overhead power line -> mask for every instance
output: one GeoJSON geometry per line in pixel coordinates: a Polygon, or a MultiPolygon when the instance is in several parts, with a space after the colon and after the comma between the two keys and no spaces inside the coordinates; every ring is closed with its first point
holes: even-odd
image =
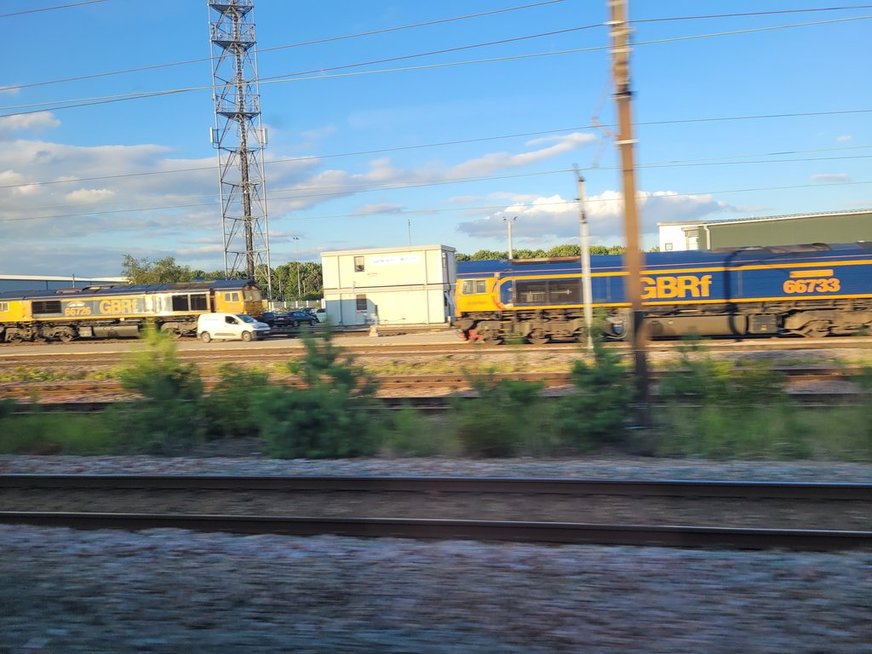
{"type": "MultiPolygon", "coordinates": [[[[318,197],[327,197],[345,192],[353,194],[391,190],[401,190],[439,186],[479,181],[488,181],[548,175],[563,175],[567,170],[560,169],[550,171],[497,176],[483,176],[467,178],[457,178],[411,184],[398,184],[355,186],[318,186],[275,189],[271,195],[272,199],[308,199],[318,197]],[[316,189],[323,192],[304,194],[300,192],[309,189],[316,189]]],[[[858,155],[834,157],[807,157],[753,160],[746,159],[734,160],[738,157],[767,156],[782,156],[789,153],[748,153],[734,157],[652,162],[647,164],[639,164],[636,168],[655,169],[681,167],[763,165],[868,159],[872,159],[872,155],[858,155]]],[[[870,149],[872,145],[843,148],[819,149],[792,152],[798,154],[847,149],[870,149]]],[[[30,208],[34,211],[48,211],[65,208],[69,205],[49,205],[30,208]]],[[[186,208],[199,205],[186,204],[155,207],[150,210],[186,208]]],[[[619,170],[619,166],[604,166],[597,170],[619,170]]],[[[212,193],[190,196],[196,198],[212,198],[212,193]]],[[[66,215],[90,215],[89,211],[81,213],[66,215]]]]}
{"type": "MultiPolygon", "coordinates": [[[[218,200],[210,202],[194,203],[170,206],[144,207],[129,209],[118,209],[83,213],[57,214],[42,216],[29,216],[0,220],[0,224],[62,218],[88,217],[126,213],[140,213],[152,211],[160,211],[200,207],[214,207],[218,205],[218,200]]],[[[670,194],[670,197],[692,197],[781,190],[809,190],[833,186],[872,185],[872,180],[761,187],[750,187],[686,192],[670,194]]],[[[446,208],[442,207],[421,207],[393,212],[397,214],[413,213],[422,214],[447,213],[462,211],[506,210],[506,204],[500,205],[482,205],[446,208]]],[[[313,216],[295,216],[296,221],[321,220],[335,218],[360,218],[364,216],[359,213],[340,214],[313,216]]],[[[567,200],[537,203],[536,206],[546,206],[568,204],[575,204],[574,200],[567,200]]],[[[613,202],[613,198],[585,198],[585,204],[613,202]]],[[[575,171],[570,168],[540,173],[566,175],[575,171]]],[[[296,199],[301,196],[284,196],[281,199],[296,199]]],[[[506,177],[522,177],[530,175],[515,175],[506,177]]],[[[461,181],[477,181],[475,180],[457,180],[461,181]]],[[[302,196],[304,198],[313,196],[302,196]]]]}
{"type": "MultiPolygon", "coordinates": [[[[296,163],[313,160],[318,161],[328,159],[406,151],[518,138],[522,138],[569,132],[600,127],[614,127],[614,125],[589,124],[557,129],[497,135],[414,145],[371,149],[320,155],[310,155],[278,159],[264,162],[268,166],[289,163],[296,163]]],[[[677,119],[654,121],[638,121],[637,125],[648,126],[771,119],[794,118],[872,113],[872,109],[833,111],[711,117],[694,119],[677,119]]],[[[56,180],[33,181],[24,183],[0,185],[0,189],[6,189],[48,185],[80,183],[90,181],[175,174],[214,170],[215,166],[200,166],[157,171],[132,172],[90,177],[74,177],[56,180]]],[[[759,156],[777,154],[795,154],[815,152],[823,152],[864,148],[872,146],[846,146],[839,148],[832,148],[792,151],[777,153],[755,153],[735,156],[759,156]]]]}
{"type": "MultiPolygon", "coordinates": [[[[458,16],[355,33],[286,44],[259,49],[259,54],[282,50],[329,43],[360,38],[483,17],[497,14],[529,9],[559,3],[566,0],[545,0],[547,1],[458,16]]],[[[866,9],[872,8],[871,4],[796,9],[770,11],[746,12],[638,19],[629,21],[635,24],[713,19],[821,12],[827,12],[866,9]]],[[[209,58],[205,57],[116,70],[13,85],[18,89],[21,89],[150,71],[199,63],[208,62],[209,58]]],[[[107,0],[91,0],[91,2],[104,2],[107,0]]],[[[44,10],[29,10],[23,13],[44,10]]],[[[65,5],[59,8],[78,5],[65,5]]],[[[85,2],[76,4],[90,4],[85,2]]]]}
{"type": "MultiPolygon", "coordinates": [[[[324,73],[325,70],[338,71],[372,64],[377,62],[361,62],[311,71],[299,71],[261,78],[261,84],[270,84],[335,79],[346,77],[447,68],[488,63],[501,63],[526,59],[567,55],[608,50],[610,46],[604,45],[553,51],[539,52],[480,59],[361,71],[324,73]]],[[[211,86],[198,85],[173,89],[107,96],[4,106],[0,106],[0,110],[21,109],[25,110],[0,114],[0,118],[91,106],[213,89],[211,86]]],[[[634,42],[635,47],[720,37],[825,25],[872,19],[872,15],[861,16],[803,23],[743,29],[704,34],[673,37],[634,42]]],[[[391,58],[395,60],[429,56],[447,51],[433,51],[391,58]]],[[[493,45],[497,42],[457,47],[463,49],[493,45]]],[[[571,32],[599,26],[600,25],[569,28],[571,32]]],[[[516,38],[529,39],[547,35],[542,34],[516,38]]]]}
{"type": "MultiPolygon", "coordinates": [[[[361,32],[263,48],[259,48],[259,56],[263,53],[329,43],[407,30],[472,19],[560,3],[566,0],[545,0],[540,2],[434,20],[361,32]]],[[[15,85],[19,89],[50,85],[69,82],[141,72],[206,62],[210,62],[210,58],[206,57],[144,66],[70,77],[15,85]]],[[[107,0],[92,0],[102,2],[107,0]]]]}
{"type": "Polygon", "coordinates": [[[0,14],[0,19],[23,15],[70,8],[86,5],[105,2],[108,0],[86,0],[79,2],[33,9],[23,10],[2,14],[0,14]]]}

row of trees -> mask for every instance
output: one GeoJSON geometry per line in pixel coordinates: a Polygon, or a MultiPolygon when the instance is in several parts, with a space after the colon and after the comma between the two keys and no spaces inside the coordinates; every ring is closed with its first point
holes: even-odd
{"type": "MultiPolygon", "coordinates": [[[[270,277],[274,301],[300,301],[320,299],[323,295],[323,284],[320,264],[309,262],[288,262],[268,271],[264,265],[255,271],[255,280],[263,289],[267,288],[267,273],[270,277]]],[[[154,284],[223,279],[228,277],[223,270],[213,271],[205,271],[177,263],[172,255],[155,261],[145,258],[138,259],[130,255],[125,255],[122,264],[122,275],[128,278],[131,284],[154,284]]],[[[240,273],[237,277],[242,279],[245,275],[240,273]]]]}
{"type": "MultiPolygon", "coordinates": [[[[580,245],[564,244],[547,249],[523,249],[513,248],[513,258],[520,259],[554,258],[563,257],[580,257],[580,245]]],[[[457,253],[457,261],[476,261],[502,259],[508,259],[508,251],[480,250],[471,255],[457,253]]],[[[590,247],[590,255],[618,255],[624,253],[626,247],[617,245],[611,246],[595,245],[590,247]]]]}
{"type": "MultiPolygon", "coordinates": [[[[274,300],[288,302],[296,301],[317,300],[323,297],[323,286],[322,269],[320,263],[290,261],[268,271],[264,265],[256,269],[255,280],[263,289],[268,288],[266,276],[270,276],[274,300]]],[[[124,255],[121,274],[135,284],[150,284],[173,283],[202,280],[222,279],[227,276],[223,270],[205,271],[177,263],[172,255],[156,260],[145,258],[138,259],[130,255],[124,255]]],[[[579,245],[566,244],[547,249],[513,249],[513,256],[518,259],[569,257],[580,257],[579,245]]],[[[457,261],[476,261],[508,258],[508,251],[480,250],[471,255],[457,253],[457,261]]],[[[610,255],[623,254],[624,246],[605,246],[595,245],[590,248],[592,255],[610,255]]]]}

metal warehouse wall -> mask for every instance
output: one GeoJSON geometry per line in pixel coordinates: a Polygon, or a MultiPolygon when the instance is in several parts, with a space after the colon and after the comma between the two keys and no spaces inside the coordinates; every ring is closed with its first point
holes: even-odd
{"type": "Polygon", "coordinates": [[[16,291],[49,290],[76,287],[80,288],[93,285],[114,285],[127,283],[127,279],[122,277],[95,278],[79,277],[24,275],[8,275],[0,274],[0,291],[16,291]]]}
{"type": "Polygon", "coordinates": [[[707,249],[730,248],[749,246],[791,245],[813,243],[846,243],[864,240],[872,242],[872,212],[844,215],[824,215],[714,223],[700,225],[699,242],[700,248],[707,249]]]}

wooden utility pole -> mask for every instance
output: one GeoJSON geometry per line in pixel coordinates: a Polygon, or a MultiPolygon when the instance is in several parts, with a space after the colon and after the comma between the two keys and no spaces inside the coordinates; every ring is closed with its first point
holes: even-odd
{"type": "Polygon", "coordinates": [[[630,30],[627,19],[626,0],[609,0],[612,48],[613,75],[619,123],[617,142],[621,157],[625,222],[626,251],[624,258],[627,274],[625,278],[625,298],[630,304],[632,318],[631,335],[634,358],[640,426],[646,427],[650,424],[649,405],[649,377],[646,352],[646,336],[644,332],[641,293],[641,274],[643,266],[643,256],[639,241],[639,225],[636,198],[633,131],[631,109],[632,92],[630,88],[629,59],[630,51],[629,38],[630,30]]]}

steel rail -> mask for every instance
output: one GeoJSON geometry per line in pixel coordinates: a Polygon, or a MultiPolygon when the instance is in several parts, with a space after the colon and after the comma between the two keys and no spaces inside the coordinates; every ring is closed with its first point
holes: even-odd
{"type": "MultiPolygon", "coordinates": [[[[47,412],[92,413],[103,411],[111,407],[119,407],[133,400],[106,401],[94,401],[90,400],[63,402],[39,402],[34,406],[22,398],[22,402],[12,413],[16,415],[29,415],[47,412]]],[[[378,399],[386,410],[400,410],[411,408],[421,411],[437,412],[450,410],[453,400],[466,401],[479,399],[477,395],[447,396],[420,396],[382,397],[378,399]]],[[[804,408],[829,408],[857,406],[857,399],[862,396],[855,392],[806,392],[792,393],[788,390],[787,395],[804,408]]],[[[667,406],[667,404],[656,400],[650,405],[655,409],[667,406]]],[[[702,405],[691,403],[681,403],[681,407],[698,408],[702,405]]],[[[544,396],[543,400],[553,399],[557,396],[544,396]]]]}
{"type": "Polygon", "coordinates": [[[616,480],[553,478],[450,477],[250,476],[202,475],[121,475],[3,474],[0,478],[0,489],[121,490],[200,490],[296,492],[305,491],[391,492],[487,493],[537,495],[607,495],[631,497],[672,497],[762,499],[826,500],[872,502],[872,484],[843,482],[837,483],[699,480],[616,480]]]}
{"type": "MultiPolygon", "coordinates": [[[[469,387],[471,379],[484,378],[540,381],[549,387],[571,384],[572,376],[570,372],[549,372],[467,373],[461,371],[454,373],[435,373],[392,375],[376,375],[381,387],[393,387],[426,386],[430,387],[453,386],[469,387]]],[[[766,370],[779,374],[792,381],[807,380],[828,380],[837,379],[850,380],[866,373],[866,366],[823,367],[819,366],[772,366],[766,370]]],[[[74,388],[104,390],[122,389],[119,379],[84,380],[80,379],[59,380],[0,383],[0,391],[7,392],[15,389],[56,391],[74,388]]],[[[299,377],[286,376],[276,378],[273,382],[293,386],[302,386],[304,381],[299,377]]],[[[683,372],[681,368],[668,370],[651,370],[652,379],[659,379],[668,373],[683,372]]],[[[212,386],[220,380],[216,377],[207,377],[202,380],[207,387],[212,386]]]]}
{"type": "MultiPolygon", "coordinates": [[[[771,338],[738,340],[726,339],[704,341],[702,345],[707,352],[741,352],[779,350],[838,349],[872,349],[872,337],[829,337],[822,339],[796,338],[771,338]]],[[[457,344],[437,343],[392,343],[382,340],[377,346],[356,337],[347,342],[340,336],[336,340],[341,347],[347,348],[357,356],[390,356],[406,352],[424,356],[470,353],[485,353],[504,354],[516,350],[511,346],[493,346],[478,342],[468,343],[458,340],[457,344]]],[[[261,358],[265,359],[302,356],[305,351],[300,342],[283,340],[282,344],[270,347],[277,339],[268,339],[252,346],[248,344],[243,348],[236,344],[214,343],[203,349],[199,342],[190,341],[192,348],[181,348],[178,353],[179,359],[205,361],[261,358]]],[[[40,351],[47,345],[42,343],[0,344],[0,365],[11,365],[18,361],[36,362],[44,359],[55,363],[59,353],[82,364],[99,364],[111,358],[114,362],[136,340],[113,341],[113,343],[125,346],[124,351],[117,350],[108,352],[64,351],[67,344],[51,343],[52,352],[40,351]]],[[[579,343],[553,343],[546,345],[522,344],[521,352],[581,352],[579,343]]],[[[649,348],[653,351],[672,351],[688,346],[685,340],[652,341],[649,348]]],[[[625,342],[606,342],[605,347],[621,351],[629,348],[625,342]]]]}
{"type": "Polygon", "coordinates": [[[614,525],[573,523],[384,518],[333,518],[212,515],[79,513],[65,512],[5,512],[0,512],[0,523],[81,529],[119,529],[137,531],[151,529],[182,529],[195,531],[310,536],[327,534],[363,538],[458,539],[468,540],[534,543],[620,545],[689,548],[785,549],[829,551],[872,547],[872,532],[866,531],[730,528],[683,526],[614,525]]]}

